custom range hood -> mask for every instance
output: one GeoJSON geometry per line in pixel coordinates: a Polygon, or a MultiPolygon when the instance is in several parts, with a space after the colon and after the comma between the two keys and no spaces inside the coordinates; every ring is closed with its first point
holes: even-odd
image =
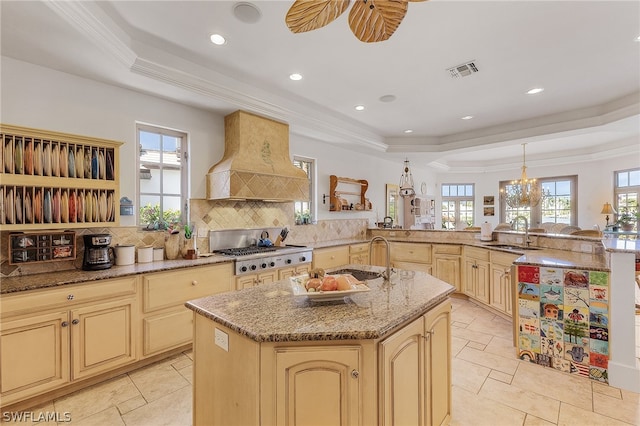
{"type": "Polygon", "coordinates": [[[244,111],[237,111],[225,117],[225,149],[223,159],[208,170],[206,182],[206,197],[211,200],[258,200],[276,202],[284,202],[296,200],[307,200],[309,196],[309,181],[305,172],[293,165],[289,155],[289,128],[288,124],[261,117],[244,111]]]}

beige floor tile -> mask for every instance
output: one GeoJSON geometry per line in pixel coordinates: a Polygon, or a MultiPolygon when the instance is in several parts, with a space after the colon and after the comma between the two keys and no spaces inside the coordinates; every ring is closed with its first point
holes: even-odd
{"type": "Polygon", "coordinates": [[[628,401],[616,399],[602,394],[594,393],[593,396],[593,412],[600,414],[634,425],[640,425],[640,405],[634,401],[628,401]]]}
{"type": "Polygon", "coordinates": [[[116,407],[111,407],[102,411],[82,419],[77,422],[72,420],[72,422],[64,424],[70,424],[76,426],[124,426],[125,424],[122,419],[116,407]]]}
{"type": "Polygon", "coordinates": [[[554,369],[545,367],[524,361],[521,361],[512,381],[512,385],[528,392],[533,392],[568,403],[586,410],[592,411],[592,396],[591,379],[580,377],[561,372],[554,369]]]}
{"type": "Polygon", "coordinates": [[[455,357],[466,345],[469,341],[466,339],[461,338],[453,336],[451,338],[451,343],[452,357],[455,357]]]}
{"type": "Polygon", "coordinates": [[[131,380],[140,391],[146,400],[149,402],[156,400],[176,390],[189,385],[189,382],[179,373],[175,370],[169,362],[161,362],[130,373],[131,380]]]}
{"type": "Polygon", "coordinates": [[[471,330],[459,328],[453,328],[452,326],[451,332],[452,336],[458,337],[467,340],[477,342],[477,343],[488,344],[493,336],[489,334],[479,332],[471,330]]]}
{"type": "Polygon", "coordinates": [[[482,351],[484,351],[487,345],[476,342],[470,342],[467,344],[467,348],[468,347],[482,351]]]}
{"type": "Polygon", "coordinates": [[[192,387],[188,385],[164,396],[142,407],[121,416],[127,426],[190,426],[192,423],[192,387]]]}
{"type": "Polygon", "coordinates": [[[117,405],[118,411],[119,409],[120,414],[125,414],[148,403],[141,394],[139,396],[123,402],[117,405]]]}
{"type": "Polygon", "coordinates": [[[452,392],[452,416],[450,426],[495,426],[522,425],[525,418],[525,413],[485,397],[478,395],[453,385],[452,392]]]}
{"type": "Polygon", "coordinates": [[[469,325],[468,329],[486,333],[503,338],[507,339],[511,338],[513,331],[512,323],[497,316],[492,318],[484,316],[475,318],[469,325]]]}
{"type": "Polygon", "coordinates": [[[83,390],[58,399],[54,401],[55,410],[59,412],[71,412],[72,420],[77,421],[123,402],[140,395],[139,391],[127,375],[123,375],[118,377],[83,390]]]}
{"type": "Polygon", "coordinates": [[[537,417],[530,414],[527,414],[525,419],[524,426],[546,426],[555,425],[556,423],[549,422],[543,419],[537,417]]]}
{"type": "Polygon", "coordinates": [[[190,359],[185,357],[185,359],[182,359],[171,364],[176,370],[179,370],[189,366],[193,364],[193,361],[190,359]]]}
{"type": "Polygon", "coordinates": [[[498,355],[508,358],[516,359],[516,349],[513,345],[511,337],[505,338],[494,336],[491,340],[487,345],[484,351],[498,355]]]}
{"type": "Polygon", "coordinates": [[[623,400],[629,402],[636,402],[634,403],[640,404],[640,394],[635,392],[629,391],[622,389],[621,391],[623,400]]]}
{"type": "Polygon", "coordinates": [[[190,359],[193,360],[193,350],[189,350],[182,353],[190,359]]]}
{"type": "Polygon", "coordinates": [[[186,367],[179,370],[178,371],[180,374],[192,384],[193,382],[193,365],[191,365],[186,367]]]}
{"type": "Polygon", "coordinates": [[[2,411],[2,415],[0,415],[0,424],[7,425],[13,425],[17,424],[26,426],[31,425],[36,425],[57,426],[57,420],[62,420],[67,418],[67,414],[60,412],[61,413],[56,412],[53,402],[51,402],[17,412],[8,412],[2,411]]]}
{"type": "Polygon", "coordinates": [[[452,360],[452,385],[462,388],[472,393],[477,394],[491,371],[489,368],[483,367],[464,360],[456,358],[452,360]]]}
{"type": "Polygon", "coordinates": [[[557,421],[559,412],[560,402],[554,399],[538,394],[514,387],[509,385],[489,378],[485,382],[480,391],[479,395],[524,412],[553,423],[557,421]]]}
{"type": "Polygon", "coordinates": [[[510,385],[513,379],[513,375],[510,375],[499,371],[493,370],[490,371],[489,377],[493,379],[510,385]]]}
{"type": "Polygon", "coordinates": [[[508,358],[467,347],[466,347],[461,350],[457,357],[488,368],[500,371],[504,373],[513,375],[515,372],[519,364],[518,360],[514,358],[508,358]]]}
{"type": "Polygon", "coordinates": [[[624,425],[627,426],[629,425],[609,417],[598,414],[589,410],[585,410],[567,403],[562,402],[560,408],[560,415],[558,421],[558,426],[620,426],[624,425]]]}
{"type": "Polygon", "coordinates": [[[621,389],[610,386],[606,384],[593,381],[592,384],[592,389],[594,393],[598,393],[606,395],[618,399],[622,399],[622,394],[621,389]]]}
{"type": "Polygon", "coordinates": [[[451,325],[452,327],[465,328],[468,326],[468,323],[466,323],[458,321],[452,321],[451,325]]]}

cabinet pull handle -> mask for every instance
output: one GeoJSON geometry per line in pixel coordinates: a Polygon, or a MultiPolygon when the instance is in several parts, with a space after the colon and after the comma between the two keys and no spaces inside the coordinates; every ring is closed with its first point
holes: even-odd
{"type": "Polygon", "coordinates": [[[77,325],[79,322],[79,320],[77,319],[73,319],[72,322],[73,325],[77,325]]]}
{"type": "Polygon", "coordinates": [[[61,323],[61,327],[66,327],[68,326],[68,322],[66,321],[64,321],[61,323]]]}
{"type": "Polygon", "coordinates": [[[357,369],[356,371],[355,369],[351,371],[351,374],[352,378],[357,379],[359,377],[359,373],[357,369]]]}
{"type": "Polygon", "coordinates": [[[198,284],[198,281],[197,280],[193,280],[192,282],[192,286],[194,286],[198,284]]]}
{"type": "Polygon", "coordinates": [[[68,298],[66,299],[70,301],[74,299],[74,295],[72,294],[70,294],[66,297],[68,298]]]}

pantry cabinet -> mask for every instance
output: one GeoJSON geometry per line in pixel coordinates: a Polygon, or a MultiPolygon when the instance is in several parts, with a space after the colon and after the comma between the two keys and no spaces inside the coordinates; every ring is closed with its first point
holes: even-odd
{"type": "Polygon", "coordinates": [[[117,226],[119,222],[119,148],[122,142],[1,124],[0,129],[0,177],[0,225],[6,230],[60,229],[117,226]]]}
{"type": "Polygon", "coordinates": [[[137,360],[136,343],[138,336],[136,323],[137,313],[135,277],[110,280],[98,283],[84,283],[53,290],[44,289],[5,295],[0,302],[2,310],[2,329],[0,333],[1,373],[1,392],[3,406],[58,388],[75,381],[96,375],[133,362],[137,360]]]}

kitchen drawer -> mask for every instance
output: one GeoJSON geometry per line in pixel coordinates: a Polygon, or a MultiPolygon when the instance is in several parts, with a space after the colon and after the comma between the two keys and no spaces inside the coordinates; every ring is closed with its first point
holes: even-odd
{"type": "Polygon", "coordinates": [[[137,277],[127,277],[115,279],[85,282],[80,284],[68,285],[3,295],[0,301],[0,307],[3,317],[10,315],[56,308],[67,308],[81,303],[114,297],[135,294],[137,277]]]}
{"type": "Polygon", "coordinates": [[[369,243],[362,243],[358,244],[354,244],[350,245],[349,250],[350,255],[365,253],[369,251],[369,243]]]}
{"type": "Polygon", "coordinates": [[[390,256],[393,261],[425,263],[431,263],[431,252],[432,254],[431,244],[396,242],[391,243],[391,251],[390,256]]]}
{"type": "Polygon", "coordinates": [[[233,265],[228,263],[212,266],[198,267],[166,272],[147,274],[143,275],[143,309],[145,313],[182,304],[189,300],[232,290],[231,283],[233,265]]]}
{"type": "Polygon", "coordinates": [[[327,269],[344,265],[349,263],[349,246],[346,245],[340,246],[328,248],[314,249],[313,256],[313,261],[314,267],[317,267],[327,269]]]}
{"type": "Polygon", "coordinates": [[[484,248],[480,248],[467,246],[465,248],[465,257],[483,261],[489,261],[490,257],[490,250],[484,248]]]}
{"type": "Polygon", "coordinates": [[[434,254],[442,254],[461,255],[462,253],[462,246],[458,245],[450,244],[452,245],[446,244],[444,245],[433,245],[433,250],[434,254]]]}
{"type": "Polygon", "coordinates": [[[147,356],[179,346],[191,343],[193,335],[193,311],[183,307],[178,310],[148,317],[143,320],[143,355],[147,356]]]}

